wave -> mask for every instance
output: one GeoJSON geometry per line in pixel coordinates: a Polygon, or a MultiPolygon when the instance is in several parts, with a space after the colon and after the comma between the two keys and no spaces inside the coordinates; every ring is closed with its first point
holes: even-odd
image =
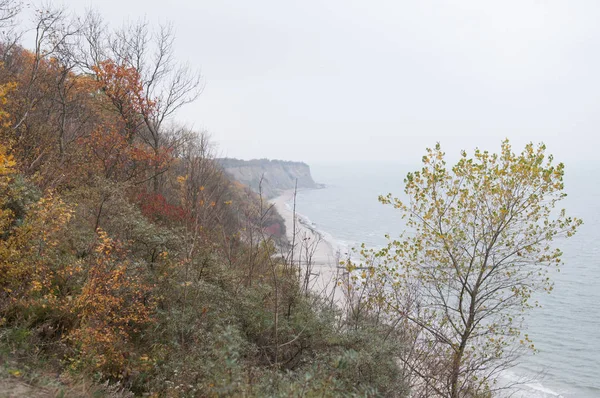
{"type": "Polygon", "coordinates": [[[498,379],[498,383],[501,388],[506,387],[507,389],[504,393],[500,394],[500,397],[523,398],[566,398],[570,396],[567,391],[559,392],[554,390],[543,384],[538,380],[517,374],[515,370],[506,370],[499,375],[498,379]],[[509,388],[508,386],[515,386],[509,388]]]}
{"type": "MultiPolygon", "coordinates": [[[[299,223],[300,223],[305,227],[309,229],[316,234],[330,246],[335,254],[339,254],[340,258],[345,258],[352,252],[352,248],[356,246],[357,242],[350,242],[338,239],[337,239],[329,232],[320,228],[317,223],[313,222],[310,218],[296,211],[296,217],[299,223]]],[[[290,213],[293,211],[293,205],[290,201],[285,204],[290,213]]]]}
{"type": "MultiPolygon", "coordinates": [[[[543,384],[539,379],[542,377],[534,377],[526,378],[515,373],[524,374],[520,368],[519,370],[507,370],[500,374],[498,378],[498,385],[502,388],[507,388],[499,396],[503,398],[571,398],[577,396],[573,393],[562,388],[558,391],[543,384]],[[509,388],[509,386],[518,385],[513,388],[509,388]]],[[[328,231],[321,228],[319,224],[315,222],[305,215],[296,212],[296,216],[299,222],[311,230],[332,247],[334,253],[338,254],[341,259],[348,258],[354,262],[359,263],[363,260],[355,249],[359,248],[361,243],[357,241],[344,240],[336,238],[333,234],[328,231]]],[[[293,204],[289,202],[285,205],[291,212],[293,209],[293,204]]],[[[384,246],[380,246],[367,247],[376,250],[380,249],[384,246]]]]}

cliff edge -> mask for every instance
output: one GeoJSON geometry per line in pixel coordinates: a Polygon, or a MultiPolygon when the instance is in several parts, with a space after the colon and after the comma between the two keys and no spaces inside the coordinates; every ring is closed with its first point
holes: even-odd
{"type": "Polygon", "coordinates": [[[216,159],[224,169],[232,178],[249,187],[257,193],[262,189],[263,198],[269,199],[277,196],[286,190],[294,189],[296,182],[299,189],[312,188],[319,188],[323,185],[315,183],[311,175],[309,164],[302,162],[263,159],[243,160],[228,158],[216,159]]]}

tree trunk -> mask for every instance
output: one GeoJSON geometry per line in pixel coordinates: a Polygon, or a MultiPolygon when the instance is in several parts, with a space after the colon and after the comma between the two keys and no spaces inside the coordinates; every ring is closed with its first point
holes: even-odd
{"type": "Polygon", "coordinates": [[[466,346],[471,334],[474,322],[475,314],[475,305],[478,289],[476,287],[471,294],[471,300],[469,308],[469,313],[463,334],[461,336],[460,344],[458,350],[455,352],[452,364],[450,379],[450,388],[451,398],[459,398],[460,389],[459,382],[460,370],[466,346]]]}

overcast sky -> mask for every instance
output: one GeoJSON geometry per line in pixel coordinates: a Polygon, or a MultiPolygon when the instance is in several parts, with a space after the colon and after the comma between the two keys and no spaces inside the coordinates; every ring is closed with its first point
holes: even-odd
{"type": "Polygon", "coordinates": [[[222,155],[243,158],[274,158],[309,161],[338,160],[393,161],[412,163],[419,160],[425,149],[439,140],[448,153],[478,147],[497,150],[501,139],[507,136],[518,147],[529,141],[544,141],[560,161],[595,160],[600,112],[600,2],[567,0],[470,1],[246,0],[160,0],[69,0],[62,3],[78,13],[91,6],[99,11],[112,26],[144,16],[152,23],[173,21],[177,34],[177,57],[201,70],[207,86],[199,100],[183,109],[177,117],[196,128],[209,130],[222,155]]]}

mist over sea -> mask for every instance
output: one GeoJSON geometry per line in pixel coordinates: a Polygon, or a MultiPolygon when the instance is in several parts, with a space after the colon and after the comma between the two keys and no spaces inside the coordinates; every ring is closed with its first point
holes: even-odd
{"type": "MultiPolygon", "coordinates": [[[[562,203],[569,215],[583,218],[584,224],[573,238],[559,241],[558,245],[564,252],[564,263],[560,271],[550,273],[555,282],[555,288],[551,295],[540,294],[538,298],[543,307],[534,309],[528,314],[526,331],[540,352],[522,359],[520,365],[503,375],[509,381],[524,376],[533,380],[523,386],[523,392],[515,396],[538,398],[544,397],[587,398],[600,397],[600,177],[600,165],[566,165],[565,190],[568,196],[562,203]]],[[[325,189],[299,191],[297,198],[297,212],[311,222],[343,254],[350,248],[363,243],[370,247],[380,247],[386,245],[385,233],[395,237],[405,229],[399,211],[379,203],[378,195],[390,193],[403,197],[403,180],[407,172],[417,170],[420,165],[366,164],[340,164],[310,164],[315,181],[326,184],[325,189]]]]}

